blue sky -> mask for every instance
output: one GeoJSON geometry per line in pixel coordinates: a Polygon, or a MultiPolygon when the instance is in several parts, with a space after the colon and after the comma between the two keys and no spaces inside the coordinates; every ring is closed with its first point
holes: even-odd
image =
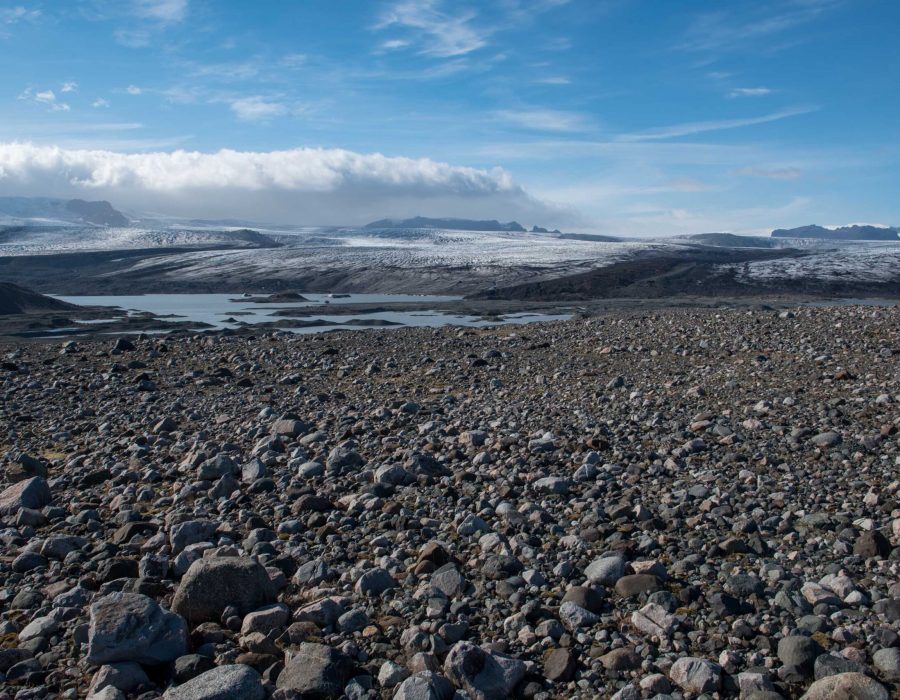
{"type": "Polygon", "coordinates": [[[562,228],[642,235],[722,230],[756,232],[784,226],[860,222],[900,224],[896,194],[900,180],[900,4],[875,0],[788,0],[749,2],[602,0],[500,0],[476,2],[441,0],[269,0],[257,3],[217,0],[0,0],[0,193],[106,197],[121,207],[190,216],[232,216],[313,224],[352,224],[383,216],[429,215],[488,216],[562,228]]]}

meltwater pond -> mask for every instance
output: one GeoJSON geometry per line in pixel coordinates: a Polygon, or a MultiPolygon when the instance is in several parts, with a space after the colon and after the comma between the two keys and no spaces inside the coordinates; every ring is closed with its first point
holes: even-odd
{"type": "Polygon", "coordinates": [[[278,322],[282,330],[300,333],[313,333],[338,329],[360,329],[374,327],[438,327],[448,325],[477,327],[567,319],[570,314],[517,313],[488,318],[445,311],[427,309],[427,305],[458,301],[462,298],[457,296],[369,294],[335,295],[316,293],[301,293],[306,300],[257,301],[234,294],[161,294],[93,296],[55,296],[61,300],[83,306],[119,307],[130,314],[150,313],[164,320],[176,322],[194,322],[218,329],[229,328],[236,329],[245,325],[278,322]],[[380,307],[391,304],[416,304],[415,310],[355,309],[351,313],[337,314],[323,313],[325,304],[380,307]],[[298,311],[290,316],[274,315],[276,311],[298,311]],[[319,307],[305,316],[302,310],[311,307],[319,307]]]}

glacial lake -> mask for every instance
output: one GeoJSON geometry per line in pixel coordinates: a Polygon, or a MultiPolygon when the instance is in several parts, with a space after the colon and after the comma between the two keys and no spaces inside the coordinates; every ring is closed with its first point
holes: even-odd
{"type": "MultiPolygon", "coordinates": [[[[449,326],[481,327],[569,319],[571,314],[511,313],[495,319],[435,310],[388,311],[357,311],[346,314],[321,313],[323,304],[336,306],[346,304],[377,306],[396,303],[434,304],[461,300],[459,296],[368,294],[334,295],[315,293],[301,293],[307,301],[254,302],[237,294],[167,294],[80,296],[53,295],[56,299],[83,306],[117,307],[131,315],[147,312],[174,322],[198,322],[217,329],[237,329],[245,325],[282,321],[288,327],[293,317],[271,315],[275,310],[320,307],[317,311],[307,316],[297,317],[298,326],[279,329],[303,334],[337,330],[362,330],[372,327],[436,327],[449,326]],[[300,325],[314,320],[324,322],[320,325],[304,326],[300,325]],[[388,322],[395,325],[379,326],[378,322],[388,322]]],[[[75,321],[82,326],[110,321],[115,319],[98,319],[90,321],[75,321]]]]}

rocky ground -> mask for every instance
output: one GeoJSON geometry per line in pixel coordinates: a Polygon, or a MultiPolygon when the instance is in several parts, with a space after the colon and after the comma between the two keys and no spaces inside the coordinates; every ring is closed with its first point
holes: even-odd
{"type": "Polygon", "coordinates": [[[2,556],[0,560],[0,698],[385,698],[447,700],[454,698],[889,698],[900,690],[900,308],[845,307],[795,310],[626,310],[577,321],[478,330],[408,329],[308,336],[203,336],[4,345],[0,370],[2,556]]]}

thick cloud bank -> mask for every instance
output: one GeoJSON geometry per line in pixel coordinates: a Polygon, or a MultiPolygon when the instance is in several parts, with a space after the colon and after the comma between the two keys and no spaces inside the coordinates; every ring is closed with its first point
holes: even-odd
{"type": "Polygon", "coordinates": [[[183,151],[127,154],[101,150],[73,150],[22,143],[0,143],[0,188],[7,194],[30,196],[75,196],[110,200],[118,207],[180,216],[203,217],[227,217],[315,224],[354,224],[383,216],[429,215],[510,218],[538,221],[560,218],[561,213],[530,197],[500,167],[489,170],[455,166],[430,160],[357,153],[345,150],[304,148],[269,152],[244,152],[225,149],[214,153],[183,151]]]}

